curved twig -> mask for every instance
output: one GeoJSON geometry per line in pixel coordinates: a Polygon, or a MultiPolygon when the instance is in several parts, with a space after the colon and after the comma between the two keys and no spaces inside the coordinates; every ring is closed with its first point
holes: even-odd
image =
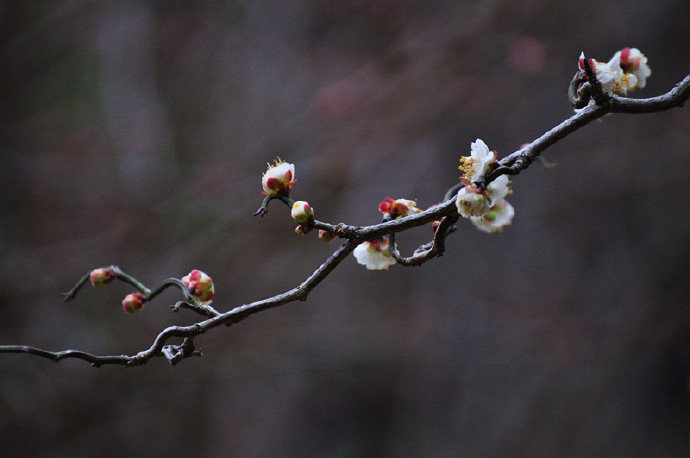
{"type": "Polygon", "coordinates": [[[389,250],[392,257],[402,266],[418,266],[435,257],[442,256],[445,251],[445,240],[447,236],[455,230],[454,224],[458,221],[459,216],[456,212],[442,218],[438,226],[435,231],[433,240],[418,247],[414,252],[412,256],[406,257],[402,256],[395,243],[395,232],[391,232],[388,236],[389,240],[389,250]]]}
{"type": "Polygon", "coordinates": [[[264,198],[260,207],[252,216],[260,215],[262,217],[268,213],[268,206],[271,200],[276,199],[281,201],[290,208],[293,206],[294,202],[291,198],[282,194],[278,193],[276,194],[270,194],[264,198]]]}

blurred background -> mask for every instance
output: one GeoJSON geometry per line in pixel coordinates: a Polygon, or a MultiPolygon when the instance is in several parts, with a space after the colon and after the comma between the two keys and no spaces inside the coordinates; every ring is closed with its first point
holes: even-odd
{"type": "MultiPolygon", "coordinates": [[[[224,310],[287,290],[302,281],[338,246],[293,233],[295,224],[278,204],[264,219],[250,217],[261,202],[260,174],[276,155],[296,164],[295,198],[309,200],[321,220],[362,225],[379,222],[378,203],[385,197],[416,199],[423,209],[437,202],[458,179],[458,161],[477,137],[505,156],[573,114],[565,95],[580,52],[604,61],[624,46],[638,47],[647,55],[654,74],[636,98],[663,94],[689,72],[690,9],[686,0],[611,2],[333,0],[288,2],[216,1],[5,1],[0,8],[0,273],[0,344],[28,344],[52,350],[74,348],[101,354],[133,354],[149,346],[161,328],[198,320],[191,312],[169,313],[178,295],[167,291],[137,316],[124,315],[119,302],[132,289],[119,282],[97,291],[87,285],[75,301],[64,304],[58,295],[90,269],[115,263],[150,286],[198,268],[215,278],[217,309],[224,310]]],[[[160,357],[139,368],[93,367],[78,359],[56,363],[26,355],[0,356],[0,447],[3,456],[165,455],[295,456],[628,455],[676,456],[690,453],[690,281],[689,108],[648,115],[615,115],[581,129],[544,153],[558,168],[546,171],[537,163],[513,180],[515,220],[502,234],[487,236],[466,223],[449,239],[446,255],[416,269],[394,266],[387,272],[369,272],[349,257],[309,297],[195,339],[205,355],[171,367],[160,357]]],[[[432,236],[429,226],[398,236],[405,254],[432,236]]]]}

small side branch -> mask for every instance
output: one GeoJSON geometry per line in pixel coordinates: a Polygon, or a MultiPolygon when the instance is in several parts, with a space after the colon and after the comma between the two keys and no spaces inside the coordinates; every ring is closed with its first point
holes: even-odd
{"type": "Polygon", "coordinates": [[[265,197],[260,207],[252,216],[260,215],[262,217],[268,213],[268,205],[272,200],[277,199],[281,201],[290,209],[294,205],[294,201],[289,197],[279,193],[275,194],[271,194],[265,197]]]}
{"type": "Polygon", "coordinates": [[[572,116],[547,132],[523,148],[505,157],[499,161],[499,166],[485,177],[486,185],[503,174],[515,175],[526,169],[539,154],[560,140],[584,126],[608,113],[623,113],[634,114],[658,112],[677,107],[682,107],[690,96],[690,75],[688,75],[671,90],[661,96],[644,99],[634,99],[621,97],[614,95],[608,97],[604,104],[599,104],[587,107],[572,116]]]}
{"type": "Polygon", "coordinates": [[[433,240],[418,247],[410,257],[403,257],[400,253],[395,242],[395,232],[391,232],[388,237],[389,239],[389,248],[391,256],[402,266],[418,266],[437,256],[442,256],[445,251],[445,240],[450,233],[454,232],[455,228],[454,224],[458,221],[459,216],[456,211],[455,214],[451,214],[442,218],[435,232],[433,240]]]}

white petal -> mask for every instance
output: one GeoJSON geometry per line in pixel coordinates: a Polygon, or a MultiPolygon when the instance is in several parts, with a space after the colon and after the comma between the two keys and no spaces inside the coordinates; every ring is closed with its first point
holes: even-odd
{"type": "Polygon", "coordinates": [[[382,252],[372,248],[368,242],[364,242],[356,247],[353,252],[353,254],[359,264],[364,265],[369,270],[387,270],[389,266],[395,264],[396,262],[388,252],[388,249],[382,252]]]}
{"type": "Polygon", "coordinates": [[[493,181],[487,186],[487,192],[490,198],[492,203],[499,202],[503,200],[509,193],[510,191],[509,187],[510,181],[507,175],[501,175],[493,181]]]}
{"type": "Polygon", "coordinates": [[[476,141],[471,143],[471,157],[477,160],[473,166],[473,171],[471,181],[478,181],[482,179],[490,165],[495,162],[495,154],[491,152],[483,140],[477,139],[476,141]]]}

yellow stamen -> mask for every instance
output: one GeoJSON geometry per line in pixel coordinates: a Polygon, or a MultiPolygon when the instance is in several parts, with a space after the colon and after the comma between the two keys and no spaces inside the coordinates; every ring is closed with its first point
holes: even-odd
{"type": "Polygon", "coordinates": [[[457,168],[464,174],[460,177],[471,181],[471,176],[470,176],[472,172],[473,166],[476,162],[476,159],[471,157],[462,156],[460,159],[461,165],[457,168]]]}

